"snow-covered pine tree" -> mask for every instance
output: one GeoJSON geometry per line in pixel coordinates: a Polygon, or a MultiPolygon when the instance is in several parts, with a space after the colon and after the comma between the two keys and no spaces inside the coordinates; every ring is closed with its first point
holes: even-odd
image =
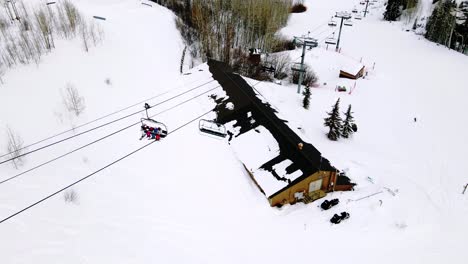
{"type": "Polygon", "coordinates": [[[457,32],[453,33],[457,35],[457,40],[461,40],[462,41],[458,43],[458,49],[460,52],[464,52],[466,48],[467,44],[468,36],[468,1],[464,1],[459,4],[459,9],[461,12],[461,16],[458,17],[462,19],[460,19],[462,23],[457,25],[455,29],[455,30],[457,32]]]}
{"type": "Polygon", "coordinates": [[[418,0],[388,0],[387,7],[386,5],[386,10],[384,13],[384,19],[388,21],[396,21],[401,15],[403,10],[415,8],[418,4],[418,0]]]}
{"type": "Polygon", "coordinates": [[[339,111],[339,107],[340,99],[338,99],[333,107],[332,111],[326,114],[330,115],[328,117],[324,119],[324,125],[329,128],[329,133],[328,131],[327,137],[331,140],[335,141],[341,136],[342,122],[339,111]]]}
{"type": "Polygon", "coordinates": [[[305,109],[309,109],[310,102],[310,98],[311,94],[310,87],[308,86],[306,86],[304,91],[303,92],[304,97],[303,100],[303,106],[305,109]]]}
{"type": "Polygon", "coordinates": [[[341,134],[344,138],[347,138],[355,132],[353,128],[353,127],[357,126],[355,124],[354,117],[352,116],[353,112],[351,110],[351,105],[349,105],[348,109],[345,113],[345,117],[346,117],[343,123],[341,134]]]}
{"type": "Polygon", "coordinates": [[[395,21],[401,16],[402,6],[402,0],[388,0],[387,7],[386,5],[386,10],[384,13],[384,19],[388,21],[395,21]]]}
{"type": "Polygon", "coordinates": [[[450,45],[448,42],[450,35],[455,24],[454,8],[456,7],[455,3],[450,0],[444,0],[439,2],[433,11],[426,25],[426,32],[425,37],[430,40],[437,43],[445,45],[447,44],[450,45]]]}

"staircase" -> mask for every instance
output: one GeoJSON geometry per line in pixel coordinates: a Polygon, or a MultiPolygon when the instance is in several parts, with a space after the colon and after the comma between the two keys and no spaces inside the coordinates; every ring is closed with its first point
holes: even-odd
{"type": "Polygon", "coordinates": [[[305,194],[303,198],[303,202],[306,204],[313,202],[313,200],[309,195],[305,194]]]}
{"type": "Polygon", "coordinates": [[[325,192],[321,190],[317,190],[317,191],[312,192],[308,194],[305,194],[303,198],[303,202],[306,204],[310,203],[316,200],[326,196],[326,194],[325,192]]]}

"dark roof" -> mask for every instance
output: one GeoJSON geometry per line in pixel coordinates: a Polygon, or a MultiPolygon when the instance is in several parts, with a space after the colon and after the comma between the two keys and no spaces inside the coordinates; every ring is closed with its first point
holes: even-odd
{"type": "Polygon", "coordinates": [[[235,136],[239,136],[244,133],[261,125],[267,129],[271,133],[278,143],[280,150],[279,156],[267,162],[260,167],[271,172],[272,167],[277,164],[286,159],[291,160],[293,164],[286,169],[287,173],[290,174],[300,169],[303,173],[300,177],[291,182],[285,189],[316,172],[320,170],[325,171],[337,171],[326,158],[322,157],[321,153],[311,144],[305,142],[287,125],[287,121],[278,118],[274,109],[267,103],[262,102],[257,96],[253,88],[240,76],[233,73],[231,68],[222,62],[211,60],[207,63],[214,79],[218,81],[228,96],[228,98],[219,103],[215,110],[217,113],[217,121],[224,124],[236,120],[235,126],[241,126],[240,133],[235,136]],[[227,111],[225,106],[228,102],[232,102],[235,107],[234,111],[227,111]],[[301,151],[298,147],[299,142],[304,145],[301,151]],[[247,112],[252,112],[252,118],[248,117],[247,112]]]}

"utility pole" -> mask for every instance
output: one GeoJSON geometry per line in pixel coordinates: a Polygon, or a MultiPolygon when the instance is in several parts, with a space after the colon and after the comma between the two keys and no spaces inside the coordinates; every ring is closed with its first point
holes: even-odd
{"type": "Polygon", "coordinates": [[[344,21],[345,20],[347,20],[351,18],[351,14],[350,14],[346,12],[337,12],[335,16],[335,17],[340,18],[341,18],[341,22],[340,25],[338,38],[336,47],[336,51],[340,50],[339,49],[340,42],[342,29],[344,21]]]}
{"type": "MultiPolygon", "coordinates": [[[[50,2],[48,2],[46,3],[49,13],[50,18],[51,16],[52,21],[54,21],[54,15],[52,9],[51,10],[50,6],[56,4],[56,2],[54,1],[50,2]]],[[[53,37],[52,27],[53,27],[51,22],[48,30],[51,40],[52,47],[55,48],[55,45],[53,37]]]]}
{"type": "Polygon", "coordinates": [[[7,0],[7,4],[6,2],[7,6],[9,2],[10,3],[12,7],[14,14],[16,17],[15,19],[19,21],[20,19],[18,11],[15,4],[16,4],[15,0],[7,0]]]}
{"type": "Polygon", "coordinates": [[[9,4],[10,2],[9,1],[5,1],[4,4],[6,10],[9,17],[12,23],[13,22],[14,22],[15,19],[12,11],[10,8],[10,4],[9,4]]]}
{"type": "Polygon", "coordinates": [[[366,0],[366,5],[364,13],[364,17],[366,17],[366,15],[369,11],[368,10],[369,0],[366,0]]]}
{"type": "Polygon", "coordinates": [[[292,70],[294,71],[298,71],[299,73],[299,77],[297,93],[300,94],[301,90],[301,86],[303,79],[305,70],[304,68],[304,64],[306,47],[308,47],[313,48],[318,46],[318,41],[319,40],[308,37],[294,37],[294,42],[299,44],[302,45],[302,49],[301,62],[299,67],[292,66],[292,70]]]}

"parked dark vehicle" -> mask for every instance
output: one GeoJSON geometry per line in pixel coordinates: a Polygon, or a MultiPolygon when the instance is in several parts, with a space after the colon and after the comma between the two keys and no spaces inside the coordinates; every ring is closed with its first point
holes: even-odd
{"type": "Polygon", "coordinates": [[[345,212],[343,212],[339,215],[338,214],[334,214],[334,215],[330,220],[330,222],[334,224],[338,224],[343,220],[348,219],[350,217],[349,213],[345,212]]]}
{"type": "Polygon", "coordinates": [[[340,202],[339,201],[338,199],[333,199],[329,201],[327,200],[326,200],[321,204],[321,208],[324,210],[327,210],[336,205],[340,202]]]}

